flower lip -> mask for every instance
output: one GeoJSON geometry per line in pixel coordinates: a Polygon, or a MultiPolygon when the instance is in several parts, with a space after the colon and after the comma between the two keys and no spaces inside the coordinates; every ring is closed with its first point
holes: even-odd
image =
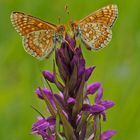
{"type": "Polygon", "coordinates": [[[93,67],[86,68],[85,71],[85,80],[87,81],[91,75],[93,71],[96,67],[97,66],[91,66],[93,67]]]}
{"type": "Polygon", "coordinates": [[[46,70],[42,72],[43,75],[45,79],[46,79],[52,83],[54,83],[54,76],[50,71],[46,70]]]}
{"type": "Polygon", "coordinates": [[[53,135],[55,132],[55,119],[52,117],[47,118],[49,119],[45,119],[41,117],[38,117],[37,122],[35,122],[32,126],[32,134],[36,134],[40,135],[45,138],[49,139],[49,134],[48,136],[47,129],[49,128],[53,135]]]}
{"type": "Polygon", "coordinates": [[[115,133],[116,135],[116,131],[114,130],[110,130],[103,132],[101,135],[101,140],[109,140],[115,133]]]}
{"type": "Polygon", "coordinates": [[[93,94],[100,88],[101,84],[100,82],[95,82],[93,83],[89,85],[88,84],[87,90],[87,94],[86,92],[87,96],[89,94],[93,94]]]}
{"type": "Polygon", "coordinates": [[[95,97],[95,103],[100,103],[101,100],[103,95],[103,88],[99,88],[98,91],[98,92],[95,97]]]}
{"type": "Polygon", "coordinates": [[[90,112],[91,114],[98,113],[99,113],[105,110],[105,107],[101,105],[97,104],[92,105],[86,104],[85,105],[84,103],[83,108],[82,110],[90,112]]]}
{"type": "Polygon", "coordinates": [[[110,100],[103,100],[101,101],[101,105],[102,105],[107,109],[108,109],[114,106],[115,105],[114,102],[113,102],[110,100]]]}

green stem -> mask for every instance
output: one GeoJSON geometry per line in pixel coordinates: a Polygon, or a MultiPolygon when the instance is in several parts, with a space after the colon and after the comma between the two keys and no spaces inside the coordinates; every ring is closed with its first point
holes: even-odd
{"type": "Polygon", "coordinates": [[[96,115],[95,118],[95,124],[96,122],[95,127],[95,135],[93,139],[94,140],[101,140],[101,128],[100,115],[96,115]]]}

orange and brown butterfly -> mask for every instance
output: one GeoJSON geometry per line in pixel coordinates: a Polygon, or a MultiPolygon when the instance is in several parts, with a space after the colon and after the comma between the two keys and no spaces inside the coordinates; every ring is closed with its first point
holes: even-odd
{"type": "Polygon", "coordinates": [[[47,22],[44,21],[32,16],[19,12],[13,12],[11,15],[11,21],[17,32],[22,36],[23,42],[23,46],[26,52],[40,60],[41,60],[49,56],[55,48],[57,42],[61,43],[63,41],[65,34],[65,27],[62,25],[55,25],[51,23],[47,22]]]}
{"type": "Polygon", "coordinates": [[[71,21],[69,22],[70,26],[71,29],[75,36],[80,37],[80,38],[84,43],[89,50],[97,50],[104,47],[111,41],[112,35],[112,31],[111,29],[114,24],[115,20],[116,21],[118,14],[118,9],[117,5],[115,5],[111,4],[111,5],[106,6],[98,10],[91,14],[79,21],[75,22],[71,21]]]}

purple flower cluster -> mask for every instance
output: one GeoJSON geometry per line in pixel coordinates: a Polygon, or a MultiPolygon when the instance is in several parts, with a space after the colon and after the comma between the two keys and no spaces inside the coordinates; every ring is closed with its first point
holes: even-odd
{"type": "Polygon", "coordinates": [[[66,41],[62,43],[60,49],[56,49],[55,54],[55,61],[53,67],[53,72],[47,71],[43,71],[43,75],[46,81],[56,85],[59,90],[59,94],[53,93],[52,89],[46,88],[36,88],[36,92],[39,98],[45,102],[47,106],[47,111],[51,112],[48,118],[42,116],[38,118],[37,122],[34,123],[32,127],[32,134],[36,134],[42,136],[42,140],[109,140],[116,132],[113,130],[106,131],[101,134],[101,123],[100,125],[101,120],[106,121],[106,110],[114,106],[113,102],[109,100],[102,100],[103,94],[103,89],[101,83],[97,82],[87,85],[87,81],[91,75],[95,68],[95,65],[88,68],[85,67],[85,60],[83,56],[82,52],[79,46],[76,46],[75,38],[71,38],[66,35],[66,41]],[[94,100],[90,104],[89,96],[95,96],[94,100]]]}

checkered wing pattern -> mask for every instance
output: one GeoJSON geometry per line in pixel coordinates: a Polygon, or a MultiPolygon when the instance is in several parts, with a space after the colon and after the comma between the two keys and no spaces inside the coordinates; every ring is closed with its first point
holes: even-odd
{"type": "Polygon", "coordinates": [[[79,33],[82,40],[87,46],[88,49],[92,49],[96,50],[104,47],[109,43],[112,37],[112,33],[111,28],[113,25],[118,15],[118,9],[116,5],[109,5],[105,7],[104,7],[93,13],[81,20],[77,23],[78,25],[79,33]]]}
{"type": "Polygon", "coordinates": [[[49,55],[53,50],[55,46],[55,41],[54,35],[57,29],[57,26],[47,22],[45,22],[39,19],[29,15],[27,15],[23,13],[17,12],[13,12],[11,15],[11,19],[12,23],[16,30],[23,38],[23,45],[26,52],[40,60],[44,59],[44,58],[49,56],[49,55]]]}

